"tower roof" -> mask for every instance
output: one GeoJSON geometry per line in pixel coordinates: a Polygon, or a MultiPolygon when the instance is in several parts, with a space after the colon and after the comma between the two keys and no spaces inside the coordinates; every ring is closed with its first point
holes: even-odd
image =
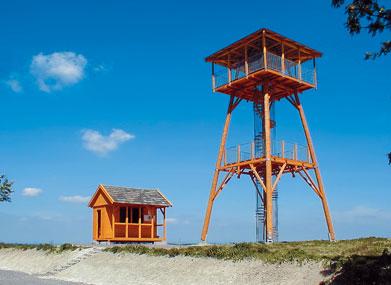
{"type": "Polygon", "coordinates": [[[225,61],[225,57],[230,53],[234,52],[235,50],[245,46],[246,45],[258,40],[261,40],[263,32],[267,40],[271,40],[276,42],[283,43],[288,52],[289,48],[297,50],[299,49],[302,54],[301,57],[303,61],[313,58],[321,57],[322,53],[305,45],[288,38],[282,35],[265,28],[262,28],[258,30],[229,45],[207,57],[205,59],[206,62],[218,62],[224,65],[225,61]]]}

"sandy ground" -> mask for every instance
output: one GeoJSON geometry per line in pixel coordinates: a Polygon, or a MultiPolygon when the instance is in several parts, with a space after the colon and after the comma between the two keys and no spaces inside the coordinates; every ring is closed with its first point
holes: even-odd
{"type": "MultiPolygon", "coordinates": [[[[303,265],[288,263],[278,265],[267,264],[257,261],[247,261],[235,262],[218,260],[210,258],[174,257],[153,257],[144,255],[126,254],[116,254],[101,252],[82,260],[78,263],[50,277],[62,280],[101,285],[115,284],[119,285],[132,284],[146,284],[150,285],[159,284],[269,284],[318,284],[323,279],[320,273],[323,267],[318,263],[307,263],[303,265]]],[[[78,253],[70,252],[59,254],[46,254],[42,252],[33,250],[24,251],[16,250],[0,250],[0,269],[14,270],[32,273],[43,273],[51,270],[59,265],[72,259],[78,253]]]]}
{"type": "Polygon", "coordinates": [[[43,274],[63,264],[68,262],[78,254],[78,251],[67,251],[60,254],[52,254],[44,251],[30,250],[0,249],[0,269],[5,270],[19,271],[31,274],[43,274]]]}

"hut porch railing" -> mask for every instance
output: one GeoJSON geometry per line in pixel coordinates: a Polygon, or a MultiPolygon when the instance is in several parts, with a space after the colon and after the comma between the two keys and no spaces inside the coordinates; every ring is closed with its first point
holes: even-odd
{"type": "Polygon", "coordinates": [[[114,239],[146,239],[163,240],[158,234],[159,228],[163,229],[164,224],[159,224],[143,223],[137,224],[139,223],[128,223],[114,222],[115,229],[114,234],[114,239]]]}
{"type": "Polygon", "coordinates": [[[128,213],[129,207],[126,207],[126,218],[125,222],[121,222],[116,219],[115,215],[113,215],[113,231],[112,240],[121,240],[125,241],[130,240],[139,241],[161,241],[166,240],[166,220],[165,216],[166,208],[158,208],[158,212],[160,210],[163,220],[161,223],[158,223],[158,216],[152,216],[150,222],[142,222],[141,215],[141,208],[139,208],[139,218],[137,223],[129,222],[129,217],[128,213]],[[161,233],[161,236],[158,234],[161,233]]]}

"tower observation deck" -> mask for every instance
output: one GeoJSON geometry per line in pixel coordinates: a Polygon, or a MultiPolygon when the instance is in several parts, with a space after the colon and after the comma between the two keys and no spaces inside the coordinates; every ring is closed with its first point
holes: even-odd
{"type": "Polygon", "coordinates": [[[263,205],[264,212],[261,216],[264,220],[265,242],[271,242],[276,239],[273,233],[273,209],[272,196],[282,175],[288,173],[302,178],[321,200],[327,225],[330,240],[334,240],[335,236],[322,179],[304,111],[299,96],[302,92],[317,87],[317,80],[315,59],[321,57],[321,53],[302,44],[267,29],[261,29],[207,57],[206,61],[212,64],[212,91],[229,95],[230,98],[207,207],[201,238],[205,242],[209,226],[214,201],[232,177],[237,176],[248,175],[254,183],[257,192],[263,205]],[[284,98],[298,111],[306,140],[306,146],[301,146],[283,141],[275,142],[272,136],[272,130],[276,124],[275,120],[271,116],[271,109],[276,103],[284,98]],[[231,148],[226,148],[226,141],[233,110],[243,101],[254,103],[254,109],[261,122],[260,130],[255,136],[254,141],[231,148]]]}

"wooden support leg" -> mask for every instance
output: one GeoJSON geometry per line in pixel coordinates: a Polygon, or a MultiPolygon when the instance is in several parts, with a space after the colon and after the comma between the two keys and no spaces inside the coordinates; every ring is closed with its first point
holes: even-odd
{"type": "Polygon", "coordinates": [[[264,94],[264,122],[265,144],[265,159],[266,157],[265,166],[265,173],[264,177],[266,190],[265,204],[266,210],[266,242],[273,242],[273,219],[272,196],[273,191],[272,184],[272,172],[271,151],[271,147],[270,124],[270,95],[267,90],[264,94]]]}
{"type": "Polygon", "coordinates": [[[333,241],[335,240],[335,234],[330,213],[325,193],[322,179],[321,174],[319,169],[315,152],[308,126],[304,111],[299,99],[297,93],[295,94],[296,108],[298,109],[305,134],[310,154],[312,162],[315,166],[314,170],[316,178],[318,184],[318,188],[321,200],[328,229],[329,237],[330,240],[333,241]]]}
{"type": "Polygon", "coordinates": [[[216,195],[216,189],[218,181],[220,171],[219,170],[225,148],[226,140],[231,119],[231,115],[233,110],[237,105],[240,101],[239,100],[234,103],[234,98],[235,97],[231,96],[229,104],[224,127],[220,145],[215,169],[211,188],[206,211],[205,216],[201,237],[201,241],[205,241],[208,231],[211,215],[214,199],[216,195]]]}

